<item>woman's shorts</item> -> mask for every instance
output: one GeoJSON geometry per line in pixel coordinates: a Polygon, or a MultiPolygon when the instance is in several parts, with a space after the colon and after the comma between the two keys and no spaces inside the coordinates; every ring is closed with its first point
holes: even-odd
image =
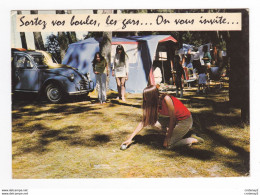
{"type": "Polygon", "coordinates": [[[192,116],[191,116],[188,118],[177,122],[177,124],[174,129],[172,133],[172,135],[168,143],[168,148],[170,148],[174,147],[175,144],[179,141],[183,139],[183,138],[190,130],[192,128],[193,122],[192,116]]]}

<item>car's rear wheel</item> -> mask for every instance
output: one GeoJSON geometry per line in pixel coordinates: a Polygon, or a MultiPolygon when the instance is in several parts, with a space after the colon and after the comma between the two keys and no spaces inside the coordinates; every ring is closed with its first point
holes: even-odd
{"type": "Polygon", "coordinates": [[[64,94],[61,88],[58,84],[52,83],[48,85],[47,86],[45,91],[46,95],[46,96],[49,101],[53,103],[57,103],[61,102],[62,98],[63,98],[64,94]]]}

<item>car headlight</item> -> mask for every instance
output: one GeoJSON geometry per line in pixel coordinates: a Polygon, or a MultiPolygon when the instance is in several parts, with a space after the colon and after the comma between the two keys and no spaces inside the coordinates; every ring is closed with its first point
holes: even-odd
{"type": "Polygon", "coordinates": [[[72,73],[73,74],[70,74],[68,78],[69,78],[70,81],[74,81],[75,77],[76,76],[72,73]]]}

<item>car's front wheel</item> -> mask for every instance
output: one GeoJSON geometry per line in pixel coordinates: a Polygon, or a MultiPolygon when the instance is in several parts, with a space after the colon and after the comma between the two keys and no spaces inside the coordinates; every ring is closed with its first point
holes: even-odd
{"type": "Polygon", "coordinates": [[[62,99],[64,95],[64,94],[61,88],[58,84],[50,83],[52,84],[47,85],[46,90],[45,89],[46,96],[49,101],[53,103],[59,103],[62,99]]]}

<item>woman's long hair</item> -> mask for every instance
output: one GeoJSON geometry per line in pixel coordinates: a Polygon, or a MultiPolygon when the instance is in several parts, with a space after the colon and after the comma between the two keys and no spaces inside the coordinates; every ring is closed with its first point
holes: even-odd
{"type": "Polygon", "coordinates": [[[97,55],[99,55],[100,59],[101,62],[102,60],[103,62],[104,58],[101,54],[100,52],[96,52],[94,56],[94,58],[92,62],[93,67],[97,64],[98,60],[97,62],[97,55]]]}
{"type": "Polygon", "coordinates": [[[119,56],[119,52],[117,51],[122,50],[121,54],[120,54],[119,58],[120,62],[121,62],[125,63],[125,59],[127,55],[125,51],[123,46],[122,45],[118,45],[116,48],[116,54],[118,54],[119,56]]]}
{"type": "Polygon", "coordinates": [[[144,126],[150,125],[154,125],[158,119],[158,110],[159,96],[159,92],[156,86],[152,85],[150,85],[145,88],[143,92],[143,121],[142,121],[144,126]]]}

